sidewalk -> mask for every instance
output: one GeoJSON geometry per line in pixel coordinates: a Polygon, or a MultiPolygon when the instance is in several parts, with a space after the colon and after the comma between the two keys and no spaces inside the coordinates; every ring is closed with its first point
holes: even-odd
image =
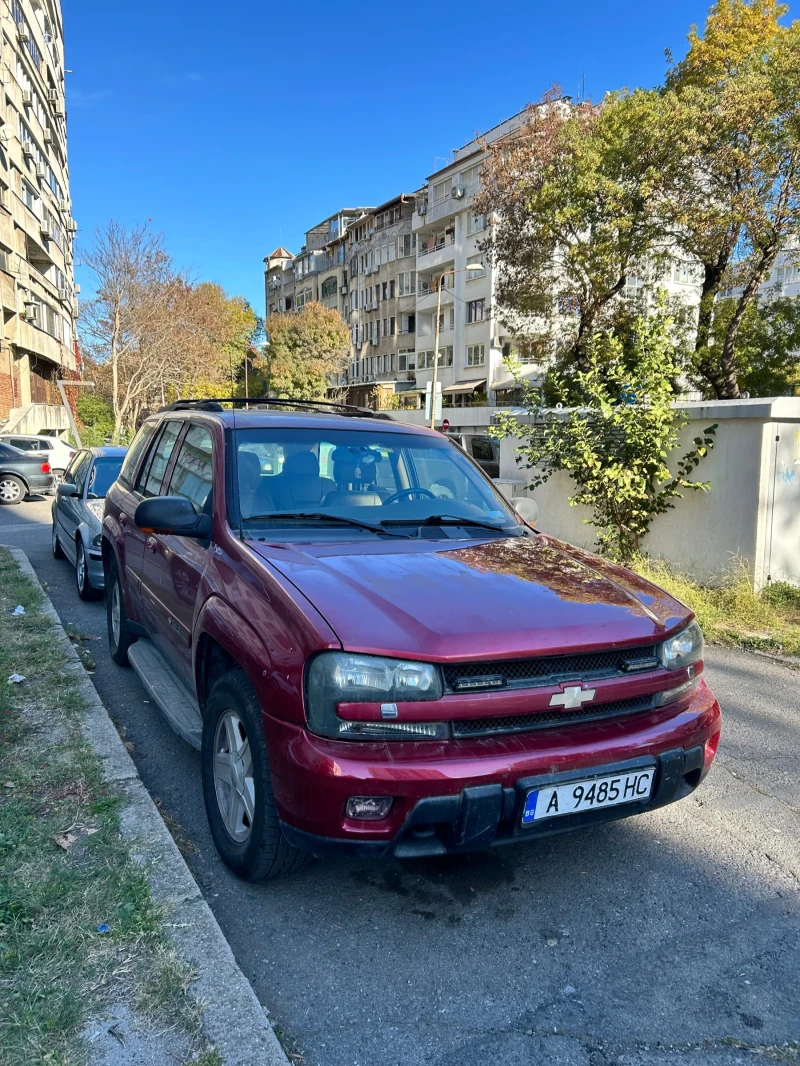
{"type": "Polygon", "coordinates": [[[92,1066],[141,1066],[191,1062],[204,1066],[288,1066],[284,1052],[156,808],[23,551],[0,548],[0,986],[0,1060],[7,1066],[26,1066],[37,1061],[66,1066],[88,1059],[92,1066]]]}

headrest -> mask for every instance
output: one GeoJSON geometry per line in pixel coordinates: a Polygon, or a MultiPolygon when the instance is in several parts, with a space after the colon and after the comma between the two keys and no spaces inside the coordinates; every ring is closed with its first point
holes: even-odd
{"type": "Polygon", "coordinates": [[[331,458],[334,463],[346,463],[358,465],[365,469],[382,461],[382,456],[380,452],[375,449],[364,447],[347,447],[339,446],[332,451],[331,458]]]}
{"type": "Polygon", "coordinates": [[[319,462],[315,455],[309,451],[305,451],[296,453],[287,457],[284,461],[282,471],[283,475],[287,475],[291,477],[319,477],[319,462]]]}
{"type": "Polygon", "coordinates": [[[257,455],[251,451],[240,450],[237,457],[240,481],[253,482],[257,482],[262,473],[261,463],[257,455]]]}

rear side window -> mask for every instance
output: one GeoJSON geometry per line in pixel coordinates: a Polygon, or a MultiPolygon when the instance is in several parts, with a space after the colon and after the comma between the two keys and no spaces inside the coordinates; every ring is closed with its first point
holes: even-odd
{"type": "Polygon", "coordinates": [[[187,432],[174,466],[167,494],[181,496],[189,499],[198,513],[209,512],[212,484],[212,442],[210,433],[203,427],[195,425],[187,432]]]}
{"type": "Polygon", "coordinates": [[[152,497],[159,494],[169,461],[183,424],[178,421],[169,421],[164,425],[159,437],[137,479],[135,490],[146,498],[152,497]]]}
{"type": "Polygon", "coordinates": [[[119,480],[130,487],[132,477],[138,464],[140,458],[152,437],[156,427],[153,423],[145,423],[135,437],[128,451],[123,464],[119,480]]]}
{"type": "Polygon", "coordinates": [[[38,446],[38,442],[32,441],[22,438],[10,438],[9,443],[20,450],[29,451],[37,450],[38,446]]]}
{"type": "Polygon", "coordinates": [[[494,457],[494,453],[491,441],[486,438],[475,437],[472,441],[472,454],[475,459],[479,461],[493,461],[494,457]]]}

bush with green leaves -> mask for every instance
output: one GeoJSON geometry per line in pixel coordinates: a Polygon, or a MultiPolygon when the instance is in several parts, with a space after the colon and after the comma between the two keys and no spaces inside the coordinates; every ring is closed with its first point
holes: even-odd
{"type": "Polygon", "coordinates": [[[530,486],[534,490],[558,471],[566,471],[576,486],[569,503],[591,507],[594,516],[586,521],[596,527],[599,551],[608,556],[626,562],[638,551],[655,518],[673,508],[685,489],[707,491],[710,484],[692,479],[696,468],[713,444],[716,425],[709,426],[677,461],[669,460],[680,444],[680,435],[688,420],[686,414],[673,408],[674,384],[678,371],[672,322],[662,301],[649,317],[640,317],[635,325],[635,360],[624,358],[621,338],[609,332],[595,334],[587,350],[587,368],[569,376],[557,370],[549,385],[566,399],[576,383],[584,400],[584,406],[558,409],[544,407],[541,395],[517,374],[530,420],[507,415],[501,419],[497,434],[517,436],[521,441],[517,461],[532,471],[530,486]]]}
{"type": "Polygon", "coordinates": [[[84,446],[100,446],[110,441],[114,430],[114,417],[111,405],[108,401],[97,395],[87,393],[79,396],[76,402],[76,411],[81,424],[80,431],[81,441],[84,446]]]}

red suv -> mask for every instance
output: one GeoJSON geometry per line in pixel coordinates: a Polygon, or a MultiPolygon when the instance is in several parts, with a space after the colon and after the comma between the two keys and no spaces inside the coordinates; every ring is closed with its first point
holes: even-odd
{"type": "Polygon", "coordinates": [[[358,409],[275,400],[246,410],[195,400],[166,408],[144,422],[106,499],[103,540],[110,650],[118,665],[132,664],[176,731],[201,751],[205,803],[214,840],[226,864],[250,880],[290,871],[310,855],[423,857],[519,842],[654,809],[692,793],[709,769],[720,737],[720,707],[703,679],[703,637],[688,608],[629,571],[540,533],[523,522],[476,463],[444,435],[358,409]]]}

